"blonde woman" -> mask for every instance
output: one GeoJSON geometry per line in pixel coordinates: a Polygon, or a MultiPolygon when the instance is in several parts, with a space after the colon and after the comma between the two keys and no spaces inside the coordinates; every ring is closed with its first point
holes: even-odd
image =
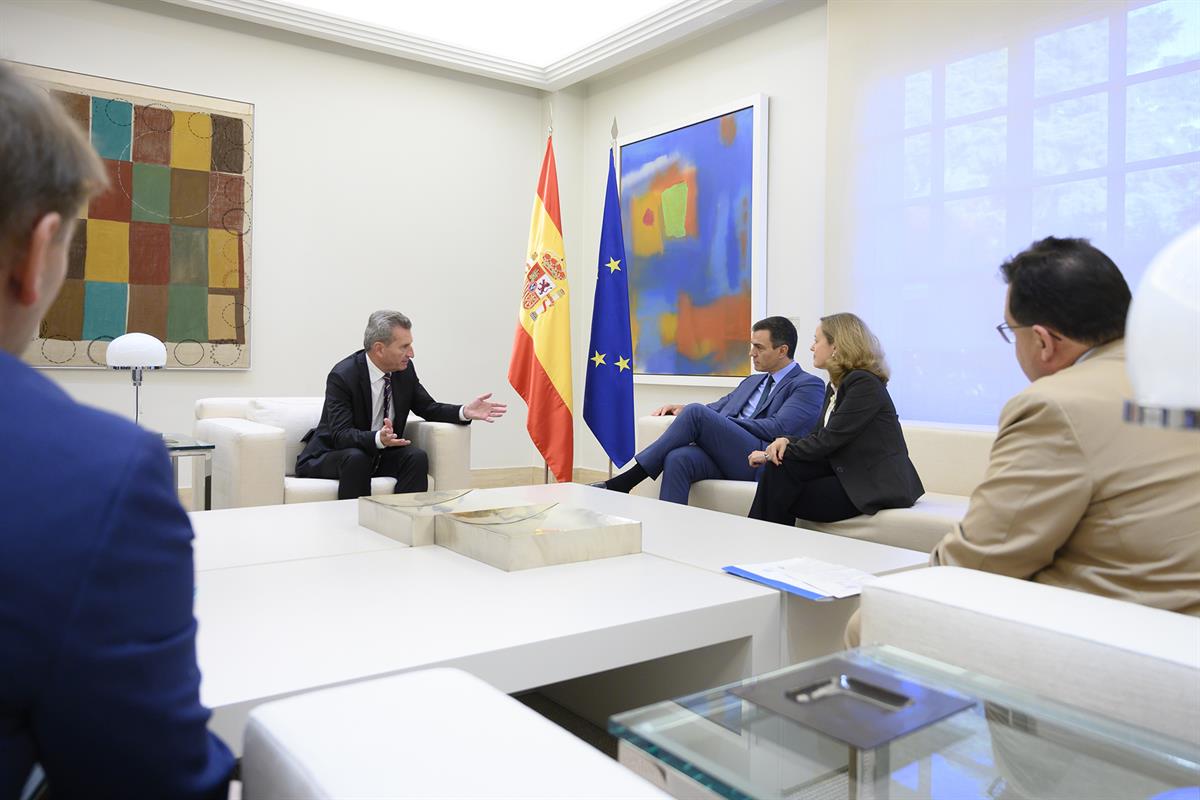
{"type": "Polygon", "coordinates": [[[831,378],[815,428],[807,437],[775,439],[764,451],[754,451],[748,456],[751,467],[764,466],[759,478],[757,491],[749,517],[790,525],[799,519],[830,523],[887,508],[911,507],[925,491],[908,453],[894,405],[886,389],[889,374],[879,342],[859,317],[846,312],[823,317],[817,326],[811,350],[815,367],[827,370],[831,378]]]}

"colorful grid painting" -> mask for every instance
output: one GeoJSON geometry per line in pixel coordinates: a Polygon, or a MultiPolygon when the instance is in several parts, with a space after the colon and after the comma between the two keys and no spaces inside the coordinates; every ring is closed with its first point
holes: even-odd
{"type": "Polygon", "coordinates": [[[106,342],[127,332],[145,332],[167,342],[168,368],[248,368],[250,364],[250,280],[253,105],[36,67],[22,69],[43,85],[81,127],[103,160],[111,187],[83,208],[69,247],[67,281],[24,357],[36,367],[103,367],[106,342]]]}

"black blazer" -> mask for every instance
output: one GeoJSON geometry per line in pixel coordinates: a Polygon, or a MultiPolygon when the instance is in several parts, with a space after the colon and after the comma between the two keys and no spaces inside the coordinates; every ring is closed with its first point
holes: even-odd
{"type": "Polygon", "coordinates": [[[828,460],[851,502],[864,514],[873,514],[882,508],[910,508],[925,491],[910,459],[894,405],[882,381],[875,375],[864,370],[853,370],[842,378],[828,425],[823,421],[834,389],[827,386],[823,408],[813,432],[802,438],[791,438],[783,458],[807,461],[828,460]]]}
{"type": "MultiPolygon", "coordinates": [[[[330,451],[356,447],[370,453],[377,452],[374,439],[370,382],[365,351],[359,350],[336,364],[328,374],[325,401],[319,424],[302,438],[306,445],[296,462],[301,463],[330,451]]],[[[406,369],[391,373],[391,415],[395,436],[402,437],[410,410],[426,420],[463,424],[459,417],[460,406],[435,402],[419,381],[412,360],[406,369]]]]}

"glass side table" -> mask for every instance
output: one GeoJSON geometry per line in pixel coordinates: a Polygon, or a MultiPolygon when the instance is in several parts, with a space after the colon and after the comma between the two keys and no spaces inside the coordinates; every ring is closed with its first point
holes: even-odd
{"type": "MultiPolygon", "coordinates": [[[[201,510],[211,510],[211,495],[212,455],[215,448],[214,444],[203,442],[187,435],[181,434],[163,434],[162,437],[172,464],[174,484],[178,488],[179,480],[179,459],[184,458],[204,458],[204,479],[203,500],[201,510]]],[[[196,499],[196,488],[193,484],[193,507],[197,506],[196,499]]]]}
{"type": "Polygon", "coordinates": [[[865,800],[869,798],[964,800],[971,798],[1041,798],[1095,800],[1102,798],[1181,800],[1198,796],[1200,781],[1200,744],[1171,739],[1053,702],[999,681],[886,646],[849,651],[707,691],[616,715],[609,721],[609,731],[619,739],[620,761],[679,797],[774,798],[865,800]],[[870,750],[859,750],[739,697],[731,690],[838,659],[976,700],[971,707],[870,750]]]}

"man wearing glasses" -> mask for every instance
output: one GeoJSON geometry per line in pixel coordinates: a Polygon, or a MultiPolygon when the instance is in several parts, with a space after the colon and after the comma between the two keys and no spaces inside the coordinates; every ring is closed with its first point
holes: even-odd
{"type": "Polygon", "coordinates": [[[1131,295],[1123,276],[1110,258],[1083,239],[1043,239],[1001,266],[1008,288],[1004,323],[996,327],[1032,383],[1004,406],[985,479],[973,492],[965,518],[933,549],[931,563],[978,569],[1200,616],[1200,444],[1194,433],[1136,426],[1123,422],[1123,402],[1134,396],[1125,371],[1124,328],[1131,295]]]}

